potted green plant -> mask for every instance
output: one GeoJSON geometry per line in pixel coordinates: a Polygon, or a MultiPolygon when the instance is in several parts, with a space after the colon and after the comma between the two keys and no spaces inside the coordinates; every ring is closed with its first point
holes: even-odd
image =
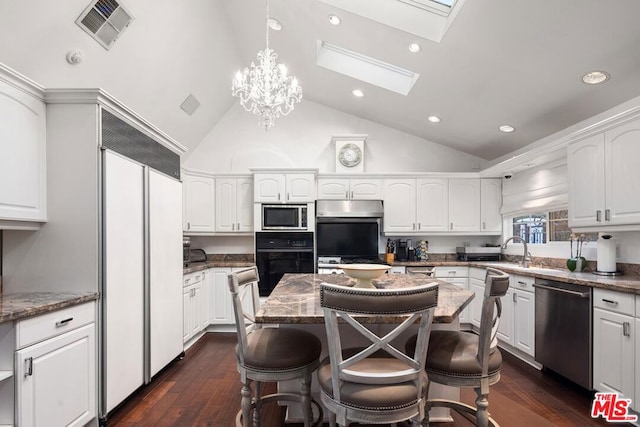
{"type": "Polygon", "coordinates": [[[570,237],[570,257],[566,263],[568,270],[577,272],[581,272],[586,265],[586,259],[582,255],[582,247],[586,242],[586,238],[584,234],[580,234],[572,233],[570,237]],[[573,249],[574,245],[574,240],[576,249],[575,254],[573,249]]]}

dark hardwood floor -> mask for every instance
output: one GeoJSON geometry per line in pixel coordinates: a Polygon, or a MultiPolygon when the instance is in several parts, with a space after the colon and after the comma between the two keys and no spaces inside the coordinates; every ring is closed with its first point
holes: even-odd
{"type": "MultiPolygon", "coordinates": [[[[108,417],[108,426],[120,427],[137,426],[232,426],[240,404],[240,384],[236,366],[234,348],[236,341],[235,334],[217,334],[209,333],[187,351],[184,359],[176,361],[156,376],[152,383],[140,389],[108,417]]],[[[489,398],[489,410],[494,419],[503,427],[516,426],[534,427],[555,426],[591,426],[610,425],[601,419],[590,419],[591,393],[551,373],[539,371],[503,351],[504,359],[501,382],[491,387],[489,398]]],[[[284,410],[273,404],[265,407],[262,427],[283,427],[284,410]]],[[[454,413],[454,422],[433,425],[453,427],[474,425],[473,421],[454,413]]],[[[461,399],[472,404],[476,394],[471,390],[463,390],[461,399]]],[[[271,384],[267,391],[275,389],[271,384]]]]}

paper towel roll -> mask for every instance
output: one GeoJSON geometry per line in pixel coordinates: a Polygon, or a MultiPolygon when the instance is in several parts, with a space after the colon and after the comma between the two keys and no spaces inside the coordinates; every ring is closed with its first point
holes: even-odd
{"type": "Polygon", "coordinates": [[[611,235],[601,234],[598,241],[597,248],[597,270],[601,272],[616,272],[616,248],[615,241],[613,240],[611,235]]]}

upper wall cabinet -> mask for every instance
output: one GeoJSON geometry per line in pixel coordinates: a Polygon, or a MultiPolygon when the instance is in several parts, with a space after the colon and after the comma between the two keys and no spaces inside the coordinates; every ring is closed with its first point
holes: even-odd
{"type": "Polygon", "coordinates": [[[317,198],[320,200],[381,200],[383,195],[382,188],[383,186],[382,179],[376,178],[340,178],[318,178],[317,187],[317,198]]]}
{"type": "Polygon", "coordinates": [[[500,212],[501,188],[500,179],[456,178],[393,178],[384,180],[384,232],[389,235],[418,234],[500,234],[502,229],[500,212]]]}
{"type": "Polygon", "coordinates": [[[210,233],[215,232],[215,181],[213,177],[198,173],[183,171],[183,185],[184,189],[183,194],[183,231],[186,233],[210,233]]]}
{"type": "Polygon", "coordinates": [[[241,233],[253,231],[253,179],[249,176],[244,177],[216,177],[215,206],[215,232],[221,232],[241,233]]]}
{"type": "Polygon", "coordinates": [[[39,226],[38,222],[43,222],[47,220],[46,203],[46,107],[42,99],[42,89],[8,69],[0,65],[0,182],[4,183],[0,187],[0,228],[35,229],[39,226]]]}
{"type": "Polygon", "coordinates": [[[480,231],[480,179],[449,179],[449,230],[463,232],[476,231],[480,231]]]}
{"type": "Polygon", "coordinates": [[[277,204],[288,203],[305,203],[314,202],[316,198],[315,172],[298,172],[288,171],[286,172],[258,172],[254,173],[254,201],[261,203],[273,203],[277,204]]]}
{"type": "Polygon", "coordinates": [[[640,192],[640,171],[637,160],[640,155],[640,118],[569,145],[567,154],[568,166],[569,222],[570,227],[586,227],[596,230],[604,230],[610,227],[614,230],[631,229],[638,229],[640,225],[640,197],[636,197],[640,192]]]}
{"type": "Polygon", "coordinates": [[[481,179],[480,198],[480,210],[481,208],[480,217],[480,231],[502,233],[502,216],[500,212],[502,201],[502,179],[481,179]]]}

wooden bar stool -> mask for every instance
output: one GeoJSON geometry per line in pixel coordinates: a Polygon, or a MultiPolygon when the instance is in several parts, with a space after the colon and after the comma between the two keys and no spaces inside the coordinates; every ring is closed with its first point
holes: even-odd
{"type": "MultiPolygon", "coordinates": [[[[488,404],[489,386],[499,382],[502,357],[497,347],[496,335],[502,308],[500,299],[507,292],[509,285],[509,274],[488,267],[486,279],[479,334],[461,331],[432,331],[425,366],[429,381],[455,387],[473,387],[477,393],[476,408],[461,402],[441,399],[429,399],[427,403],[425,425],[428,425],[428,412],[432,406],[446,407],[475,415],[477,426],[499,426],[488,414],[488,404]]],[[[412,337],[406,343],[406,350],[409,355],[415,347],[416,337],[412,337]]]]}
{"type": "Polygon", "coordinates": [[[431,324],[438,297],[438,284],[430,284],[404,289],[359,289],[321,283],[321,303],[324,313],[328,342],[329,356],[322,361],[317,376],[322,391],[321,400],[330,412],[330,426],[347,426],[354,421],[367,424],[395,423],[413,418],[419,420],[423,418],[426,394],[427,379],[423,369],[431,324]],[[405,316],[391,331],[379,334],[359,321],[363,315],[384,316],[405,316]],[[418,323],[417,345],[414,352],[406,355],[394,346],[393,340],[418,323]],[[366,339],[368,346],[364,348],[343,348],[349,337],[342,334],[337,319],[349,325],[340,325],[356,331],[366,339]]]}
{"type": "Polygon", "coordinates": [[[271,402],[290,401],[299,402],[302,407],[305,427],[311,426],[313,422],[312,403],[318,410],[317,424],[322,421],[322,408],[310,397],[310,387],[313,373],[318,366],[322,347],[319,338],[310,333],[296,329],[280,328],[264,328],[255,323],[255,314],[259,308],[258,283],[259,278],[257,267],[252,267],[228,275],[228,285],[232,295],[238,340],[236,349],[238,368],[243,386],[241,392],[242,397],[241,408],[236,418],[236,426],[241,427],[250,427],[251,415],[253,411],[253,427],[260,426],[260,410],[263,403],[271,402]],[[261,382],[276,382],[299,379],[301,383],[301,394],[285,393],[276,393],[261,397],[260,388],[261,382]],[[252,400],[251,384],[254,381],[255,395],[252,400]]]}

